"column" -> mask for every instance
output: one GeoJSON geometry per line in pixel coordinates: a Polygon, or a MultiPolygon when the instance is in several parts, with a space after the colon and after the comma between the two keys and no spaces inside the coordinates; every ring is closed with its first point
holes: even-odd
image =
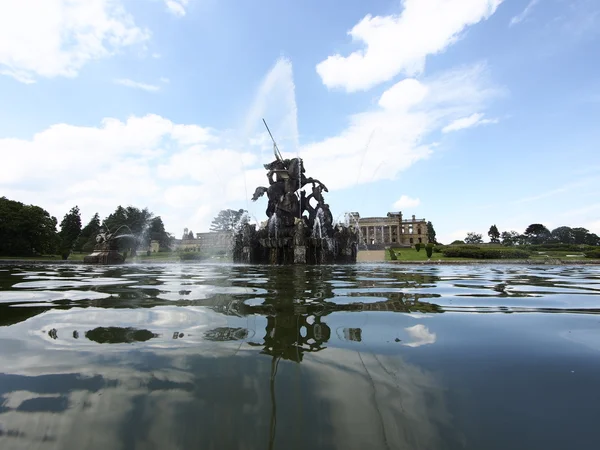
{"type": "Polygon", "coordinates": [[[381,243],[384,244],[385,242],[384,226],[379,227],[381,228],[381,243]]]}
{"type": "Polygon", "coordinates": [[[388,226],[389,238],[389,242],[392,243],[392,226],[388,226]]]}
{"type": "Polygon", "coordinates": [[[366,230],[365,235],[367,244],[370,244],[369,232],[369,228],[367,225],[365,228],[366,230]]]}

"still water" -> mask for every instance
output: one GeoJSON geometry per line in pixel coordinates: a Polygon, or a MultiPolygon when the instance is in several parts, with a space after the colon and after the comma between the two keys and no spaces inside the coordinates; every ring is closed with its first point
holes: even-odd
{"type": "Polygon", "coordinates": [[[277,267],[221,265],[142,265],[117,267],[61,266],[0,266],[0,449],[9,449],[600,449],[600,269],[592,266],[432,266],[412,267],[383,264],[317,267],[277,267]]]}

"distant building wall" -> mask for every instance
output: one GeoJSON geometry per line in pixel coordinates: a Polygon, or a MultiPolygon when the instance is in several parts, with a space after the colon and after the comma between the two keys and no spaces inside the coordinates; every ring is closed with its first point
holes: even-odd
{"type": "Polygon", "coordinates": [[[389,212],[386,217],[361,217],[357,211],[350,214],[350,223],[358,226],[360,233],[361,244],[374,245],[413,245],[417,243],[427,243],[427,223],[426,219],[418,219],[413,215],[409,220],[404,220],[401,212],[389,212]]]}
{"type": "MultiPolygon", "coordinates": [[[[184,238],[186,239],[176,239],[173,244],[173,250],[194,251],[225,252],[231,251],[231,244],[233,236],[232,232],[207,232],[205,233],[196,233],[195,239],[184,238]]],[[[184,237],[187,233],[187,227],[184,233],[184,237]]]]}

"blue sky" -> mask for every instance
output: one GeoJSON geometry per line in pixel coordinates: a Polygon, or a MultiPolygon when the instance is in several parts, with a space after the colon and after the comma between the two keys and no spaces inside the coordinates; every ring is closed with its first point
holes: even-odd
{"type": "Polygon", "coordinates": [[[146,206],[163,217],[168,231],[179,237],[184,227],[204,232],[220,208],[246,208],[258,220],[263,220],[267,200],[249,201],[255,187],[267,183],[262,164],[272,160],[271,148],[260,119],[266,118],[285,154],[303,157],[308,175],[321,179],[331,189],[326,198],[337,218],[352,210],[368,217],[398,210],[432,221],[442,242],[464,237],[469,230],[486,234],[490,225],[522,232],[528,224],[582,226],[600,234],[600,3],[595,0],[439,0],[299,2],[208,0],[4,0],[0,6],[0,196],[42,206],[59,219],[77,203],[85,223],[96,211],[105,217],[118,205],[146,206]]]}

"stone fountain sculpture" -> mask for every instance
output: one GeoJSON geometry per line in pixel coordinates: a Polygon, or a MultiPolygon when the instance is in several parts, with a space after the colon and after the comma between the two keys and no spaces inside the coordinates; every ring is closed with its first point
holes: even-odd
{"type": "Polygon", "coordinates": [[[258,186],[251,200],[255,201],[267,193],[268,203],[266,213],[268,220],[266,226],[257,230],[256,225],[242,224],[234,239],[233,258],[235,262],[279,264],[313,264],[352,263],[356,262],[358,242],[358,231],[352,226],[334,225],[331,211],[323,196],[323,192],[328,192],[327,187],[317,179],[306,177],[302,158],[283,159],[273,139],[275,160],[264,166],[267,171],[268,187],[258,186]],[[311,184],[311,192],[307,195],[303,188],[311,184]]]}
{"type": "Polygon", "coordinates": [[[118,234],[121,230],[127,228],[131,233],[131,231],[127,225],[120,225],[115,231],[111,233],[108,227],[101,228],[99,233],[96,237],[96,244],[93,253],[84,257],[84,263],[95,264],[105,264],[103,265],[121,264],[125,262],[125,256],[119,253],[119,240],[123,238],[134,238],[133,234],[118,234]]]}

